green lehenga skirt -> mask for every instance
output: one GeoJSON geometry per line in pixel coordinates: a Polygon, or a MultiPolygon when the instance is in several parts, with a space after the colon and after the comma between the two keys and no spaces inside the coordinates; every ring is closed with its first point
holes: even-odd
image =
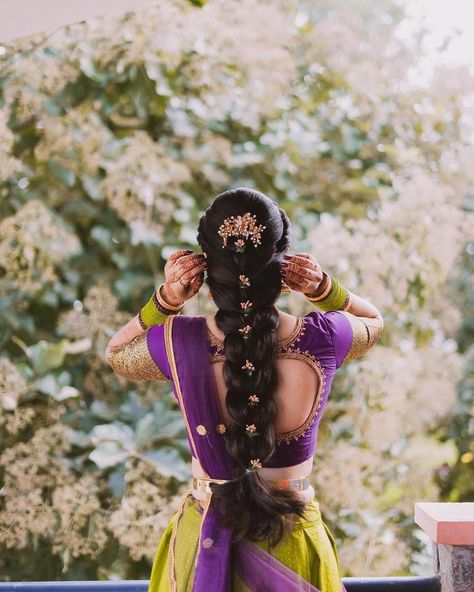
{"type": "MultiPolygon", "coordinates": [[[[306,506],[306,519],[297,516],[292,532],[287,536],[271,551],[266,541],[259,541],[255,543],[277,558],[282,563],[323,592],[342,592],[342,581],[336,544],[332,534],[322,518],[318,502],[315,495],[306,506]]],[[[173,565],[170,561],[170,543],[178,512],[174,514],[163,533],[154,558],[148,592],[172,592],[171,577],[176,581],[176,592],[192,592],[196,555],[198,548],[202,511],[199,501],[189,495],[184,502],[182,511],[177,525],[173,547],[173,565]]],[[[250,592],[235,570],[232,576],[233,592],[250,592]]]]}

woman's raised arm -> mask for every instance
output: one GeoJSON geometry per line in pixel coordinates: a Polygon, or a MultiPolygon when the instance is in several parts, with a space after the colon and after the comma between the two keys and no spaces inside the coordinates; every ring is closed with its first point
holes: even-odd
{"type": "Polygon", "coordinates": [[[137,382],[149,380],[168,380],[151,355],[148,346],[147,334],[149,329],[154,326],[163,324],[168,316],[180,313],[184,304],[184,300],[194,295],[199,289],[203,281],[205,264],[202,255],[191,254],[187,251],[180,250],[172,254],[165,265],[165,281],[155,292],[139,313],[135,316],[111,338],[105,349],[105,359],[117,374],[130,380],[137,382]]]}

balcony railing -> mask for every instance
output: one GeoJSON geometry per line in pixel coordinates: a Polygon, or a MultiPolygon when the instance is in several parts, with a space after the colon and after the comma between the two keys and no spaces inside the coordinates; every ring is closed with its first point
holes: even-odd
{"type": "MultiPolygon", "coordinates": [[[[147,592],[148,586],[148,581],[128,581],[120,582],[98,581],[91,581],[87,582],[40,582],[18,583],[0,583],[0,592],[115,592],[147,592]]],[[[370,577],[366,578],[346,577],[342,580],[348,592],[441,592],[439,577],[370,577]]]]}

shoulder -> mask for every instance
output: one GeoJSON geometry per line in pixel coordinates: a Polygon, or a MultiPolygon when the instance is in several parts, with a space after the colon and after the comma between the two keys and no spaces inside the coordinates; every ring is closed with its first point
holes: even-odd
{"type": "Polygon", "coordinates": [[[334,349],[337,369],[341,366],[343,362],[360,357],[374,346],[378,341],[383,330],[384,323],[382,317],[370,317],[358,316],[346,311],[339,310],[327,312],[313,311],[308,314],[310,327],[313,327],[313,331],[331,342],[334,349]]]}
{"type": "Polygon", "coordinates": [[[353,331],[351,321],[348,317],[348,313],[340,310],[323,312],[318,310],[313,310],[305,316],[305,320],[309,333],[312,338],[312,347],[320,351],[325,350],[326,356],[329,350],[336,368],[341,366],[351,346],[353,338],[353,331]]]}

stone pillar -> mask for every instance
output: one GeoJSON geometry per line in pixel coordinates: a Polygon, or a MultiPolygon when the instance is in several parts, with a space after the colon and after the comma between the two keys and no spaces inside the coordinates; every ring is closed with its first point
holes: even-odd
{"type": "Polygon", "coordinates": [[[416,502],[414,508],[414,520],[430,537],[432,541],[432,548],[433,570],[440,579],[441,587],[441,592],[474,592],[474,502],[451,503],[429,502],[416,502]]]}

